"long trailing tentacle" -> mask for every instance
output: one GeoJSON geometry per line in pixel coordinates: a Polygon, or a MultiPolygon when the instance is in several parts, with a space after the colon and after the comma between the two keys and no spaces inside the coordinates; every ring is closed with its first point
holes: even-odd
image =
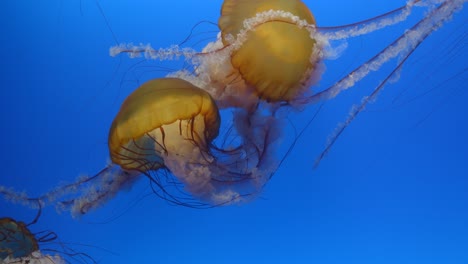
{"type": "Polygon", "coordinates": [[[355,81],[360,80],[360,78],[354,78],[354,74],[363,77],[370,71],[380,67],[383,58],[390,56],[395,57],[399,54],[404,56],[393,70],[373,91],[369,96],[364,97],[360,105],[352,108],[347,119],[337,127],[335,131],[330,138],[324,149],[316,160],[314,166],[316,167],[328,152],[339,137],[352,121],[356,118],[358,114],[364,110],[368,103],[373,101],[388,82],[402,67],[406,61],[422,42],[445,22],[449,20],[453,14],[462,6],[465,0],[455,0],[451,1],[446,1],[441,4],[415,25],[391,44],[367,62],[356,69],[343,79],[333,86],[314,96],[313,100],[319,100],[333,98],[342,90],[354,85],[355,81]],[[409,49],[401,49],[407,47],[410,43],[409,49]]]}

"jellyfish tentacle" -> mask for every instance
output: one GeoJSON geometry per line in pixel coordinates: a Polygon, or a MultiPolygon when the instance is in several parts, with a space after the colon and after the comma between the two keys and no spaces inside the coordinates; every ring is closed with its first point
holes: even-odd
{"type": "Polygon", "coordinates": [[[378,70],[385,63],[399,56],[405,57],[405,54],[415,49],[424,39],[441,26],[441,24],[445,22],[451,18],[452,14],[456,12],[463,4],[465,0],[450,0],[441,4],[438,8],[434,10],[410,29],[381,51],[366,62],[355,69],[353,71],[330,87],[307,98],[301,98],[297,101],[301,104],[313,104],[319,101],[332,99],[337,96],[341,92],[350,88],[356,83],[365,77],[371,72],[378,70]]]}
{"type": "Polygon", "coordinates": [[[136,171],[129,171],[122,169],[117,165],[111,164],[99,173],[93,176],[94,181],[89,182],[85,185],[80,186],[81,190],[78,196],[58,203],[58,208],[62,210],[66,209],[70,210],[73,216],[78,216],[86,214],[90,210],[97,208],[115,196],[121,189],[131,185],[140,178],[140,173],[136,171]]]}
{"type": "Polygon", "coordinates": [[[30,223],[26,224],[26,226],[29,226],[35,224],[39,219],[41,215],[42,211],[42,206],[43,208],[42,201],[39,199],[37,199],[38,207],[38,211],[35,217],[30,223]]]}
{"type": "Polygon", "coordinates": [[[41,231],[36,233],[33,235],[37,237],[36,238],[38,242],[43,242],[41,243],[50,242],[55,240],[59,237],[58,236],[55,232],[51,231],[41,231]],[[40,235],[42,236],[38,237],[36,236],[40,235]]]}
{"type": "MultiPolygon", "coordinates": [[[[405,43],[409,40],[411,40],[413,44],[409,50],[400,50],[399,53],[403,53],[403,57],[397,65],[377,87],[373,91],[369,96],[364,97],[360,105],[352,107],[347,119],[335,129],[335,131],[329,139],[324,149],[317,158],[313,167],[317,167],[322,159],[329,151],[338,138],[354,119],[364,110],[368,103],[372,102],[392,77],[399,71],[400,71],[404,64],[411,55],[419,46],[428,37],[453,15],[461,6],[465,0],[454,0],[444,2],[420,21],[407,32],[395,41],[387,48],[369,61],[370,64],[384,54],[393,47],[397,47],[401,43],[405,43]]],[[[319,94],[316,99],[323,97],[328,99],[337,95],[337,90],[334,90],[335,86],[325,90],[323,94],[319,94]]],[[[351,74],[358,72],[355,69],[351,74]]]]}
{"type": "Polygon", "coordinates": [[[410,16],[413,8],[417,3],[423,0],[416,0],[414,1],[410,1],[405,5],[380,15],[367,19],[349,24],[348,25],[316,27],[323,35],[326,39],[331,40],[335,40],[346,39],[363,35],[363,34],[367,34],[404,21],[410,16]]]}

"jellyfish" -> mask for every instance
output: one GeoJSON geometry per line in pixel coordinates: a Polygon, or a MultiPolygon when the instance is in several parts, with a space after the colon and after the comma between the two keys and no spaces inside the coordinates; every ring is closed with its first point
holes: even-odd
{"type": "Polygon", "coordinates": [[[18,222],[13,219],[8,217],[0,218],[0,225],[2,230],[1,235],[2,233],[2,246],[0,258],[4,259],[9,256],[15,258],[27,256],[34,252],[38,250],[38,244],[35,238],[27,228],[26,224],[22,222],[18,222]]]}
{"type": "MultiPolygon", "coordinates": [[[[169,74],[164,78],[150,80],[139,87],[124,101],[110,128],[108,145],[111,161],[102,171],[91,177],[82,177],[73,183],[58,187],[38,198],[45,203],[58,202],[59,207],[71,210],[74,215],[82,215],[102,205],[128,186],[132,186],[138,179],[148,178],[153,193],[172,203],[195,208],[206,208],[250,201],[258,195],[277,170],[290,148],[284,153],[276,152],[284,137],[285,112],[296,111],[313,104],[332,99],[390,61],[397,61],[393,71],[357,107],[353,107],[347,119],[336,130],[317,159],[316,164],[326,155],[341,133],[378,94],[387,82],[398,73],[406,60],[424,39],[449,20],[454,13],[462,8],[465,0],[414,0],[401,7],[382,15],[364,21],[337,27],[321,27],[305,4],[299,0],[265,0],[261,1],[225,0],[221,9],[221,16],[218,21],[219,33],[217,39],[207,44],[201,51],[175,46],[165,49],[155,49],[149,45],[120,44],[110,48],[110,55],[115,56],[127,52],[131,58],[143,55],[148,59],[166,60],[184,57],[191,66],[169,74]],[[313,91],[325,69],[326,60],[339,57],[344,46],[334,46],[335,41],[348,39],[382,29],[406,20],[415,8],[424,8],[426,14],[419,22],[374,56],[331,86],[319,91],[313,91]],[[221,123],[228,124],[226,131],[221,131],[221,123]]],[[[12,200],[27,203],[28,198],[9,189],[0,187],[0,193],[12,200]]]]}
{"type": "MultiPolygon", "coordinates": [[[[111,125],[108,138],[108,145],[111,163],[94,176],[78,178],[76,182],[58,187],[35,199],[47,203],[58,201],[59,209],[70,210],[74,216],[83,215],[111,199],[121,190],[132,185],[143,175],[149,179],[153,192],[160,197],[174,204],[197,208],[203,208],[238,202],[252,199],[258,192],[275,170],[277,165],[272,158],[275,154],[274,147],[271,143],[279,139],[278,129],[280,122],[268,113],[261,112],[249,113],[241,109],[236,111],[235,118],[236,142],[214,144],[213,140],[218,136],[221,119],[217,105],[208,92],[183,79],[166,77],[151,80],[143,84],[126,98],[111,125]]],[[[31,198],[19,195],[13,190],[0,187],[0,193],[8,199],[25,204],[30,203],[31,198]]]]}
{"type": "Polygon", "coordinates": [[[21,221],[16,220],[10,217],[0,217],[0,262],[5,264],[22,263],[56,264],[65,263],[69,263],[58,252],[82,263],[95,262],[90,256],[84,253],[77,252],[63,245],[61,250],[49,248],[42,248],[41,244],[46,244],[55,240],[58,238],[57,233],[50,231],[42,231],[34,233],[31,231],[30,227],[36,223],[37,223],[41,215],[41,208],[40,201],[35,201],[39,203],[39,209],[37,215],[31,222],[27,224],[21,221]],[[43,253],[48,252],[54,253],[52,255],[43,253]]]}
{"type": "MultiPolygon", "coordinates": [[[[173,78],[163,78],[149,81],[138,88],[126,99],[111,126],[109,134],[109,149],[112,161],[125,171],[146,173],[157,170],[163,167],[170,167],[170,161],[182,160],[188,166],[193,163],[198,164],[208,164],[212,158],[209,152],[209,145],[218,134],[220,119],[217,107],[209,94],[188,82],[173,78]]],[[[182,182],[186,184],[192,192],[203,196],[209,194],[209,187],[203,185],[209,185],[209,179],[182,174],[178,174],[182,182]]],[[[159,187],[161,182],[156,182],[159,187]]]]}
{"type": "Polygon", "coordinates": [[[220,108],[239,107],[251,112],[258,110],[258,102],[262,101],[299,110],[306,106],[333,99],[342,92],[353,87],[360,81],[373,72],[379,71],[383,65],[392,61],[397,62],[393,69],[369,95],[363,98],[362,102],[352,107],[348,116],[335,130],[331,135],[321,154],[316,158],[315,167],[323,159],[344,130],[370,102],[374,101],[379,93],[390,80],[397,78],[405,62],[423,41],[436,30],[449,21],[456,12],[462,9],[465,0],[410,0],[403,6],[372,18],[347,25],[328,27],[318,26],[312,13],[302,1],[273,0],[255,1],[234,1],[226,0],[223,4],[218,24],[220,32],[216,41],[207,44],[201,52],[176,46],[166,49],[153,49],[150,44],[145,45],[121,44],[110,48],[110,55],[115,56],[122,53],[128,53],[131,58],[142,56],[148,59],[166,60],[183,56],[194,65],[193,72],[182,70],[169,75],[184,79],[197,85],[211,94],[220,108]],[[312,91],[325,69],[326,60],[336,59],[345,51],[346,45],[333,46],[336,41],[342,41],[390,27],[408,19],[416,8],[423,8],[426,12],[423,18],[386,47],[331,86],[319,91],[312,91]]]}
{"type": "MultiPolygon", "coordinates": [[[[157,190],[153,189],[158,196],[177,204],[195,207],[218,205],[231,202],[253,194],[259,186],[261,163],[267,164],[268,153],[263,140],[272,140],[276,138],[272,132],[270,136],[265,135],[278,124],[274,119],[255,120],[256,127],[240,128],[246,130],[240,134],[240,144],[224,149],[213,144],[213,140],[218,136],[221,119],[217,105],[210,95],[205,91],[184,80],[176,78],[161,78],[146,82],[127,97],[112,124],[109,134],[109,150],[112,161],[112,167],[122,172],[109,175],[120,175],[116,178],[128,179],[142,175],[146,175],[157,190]],[[171,181],[181,183],[190,195],[185,194],[177,184],[173,187],[178,191],[172,192],[168,190],[171,181]],[[202,202],[190,201],[189,196],[193,196],[202,202]]],[[[255,118],[261,118],[261,116],[247,116],[245,112],[238,115],[238,126],[244,126],[255,118]]],[[[83,209],[83,204],[76,207],[83,209]]],[[[97,204],[93,201],[87,204],[97,204]]]]}
{"type": "Polygon", "coordinates": [[[39,243],[49,241],[48,235],[37,238],[31,232],[28,228],[29,224],[25,224],[24,222],[14,220],[14,218],[4,217],[0,219],[0,258],[3,262],[1,263],[26,263],[33,260],[38,261],[35,263],[65,263],[59,255],[52,256],[48,255],[43,255],[39,250],[39,243]]]}

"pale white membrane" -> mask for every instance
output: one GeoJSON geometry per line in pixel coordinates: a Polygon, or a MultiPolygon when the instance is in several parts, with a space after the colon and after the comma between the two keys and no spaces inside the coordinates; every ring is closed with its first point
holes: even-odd
{"type": "Polygon", "coordinates": [[[63,264],[67,263],[63,258],[58,255],[43,255],[39,250],[34,252],[30,254],[30,256],[18,258],[12,258],[8,257],[2,260],[0,260],[0,264],[63,264]]]}

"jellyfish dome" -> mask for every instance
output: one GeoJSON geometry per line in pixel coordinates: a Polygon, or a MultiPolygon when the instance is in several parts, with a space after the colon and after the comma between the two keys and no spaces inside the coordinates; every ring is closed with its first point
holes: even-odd
{"type": "MultiPolygon", "coordinates": [[[[182,168],[170,168],[171,161],[182,160],[186,165],[193,163],[197,164],[210,163],[213,158],[209,152],[209,146],[211,142],[218,134],[220,119],[217,106],[208,93],[181,79],[169,78],[162,78],[149,81],[141,86],[126,99],[112,124],[109,135],[109,149],[113,163],[118,164],[123,170],[136,171],[146,173],[166,166],[173,172],[182,168]]],[[[201,188],[206,179],[197,179],[184,174],[179,174],[179,178],[191,188],[201,188]]],[[[177,164],[177,166],[184,166],[184,164],[177,164]]]]}
{"type": "Polygon", "coordinates": [[[164,166],[164,158],[168,156],[178,156],[185,159],[189,162],[193,161],[193,156],[199,156],[208,151],[209,145],[218,134],[220,119],[217,106],[208,93],[181,79],[169,78],[162,78],[149,81],[136,90],[126,99],[112,124],[109,134],[109,150],[112,162],[119,165],[124,169],[145,172],[158,169],[164,166]]]}
{"type": "Polygon", "coordinates": [[[311,38],[311,33],[305,26],[297,26],[300,20],[301,25],[315,25],[315,20],[312,14],[305,4],[300,1],[281,0],[269,1],[244,1],[225,0],[222,6],[218,24],[221,31],[222,43],[229,46],[233,37],[242,34],[243,42],[238,48],[234,48],[231,55],[231,65],[237,70],[248,85],[254,87],[255,94],[260,98],[269,101],[288,101],[297,96],[299,92],[309,88],[311,84],[309,81],[319,59],[318,51],[315,39],[311,38]],[[270,19],[276,13],[269,10],[278,10],[279,18],[270,19]],[[252,24],[245,23],[246,19],[252,19],[252,24]],[[263,15],[256,17],[258,13],[263,13],[263,15]]]}
{"type": "MultiPolygon", "coordinates": [[[[218,135],[221,119],[215,102],[207,92],[182,79],[172,78],[161,78],[149,81],[138,88],[126,99],[112,124],[109,135],[109,149],[113,163],[129,174],[139,172],[145,175],[162,190],[168,199],[177,203],[183,203],[176,196],[162,189],[161,176],[159,169],[169,171],[183,184],[188,192],[195,197],[211,204],[220,204],[227,203],[240,198],[243,194],[239,193],[239,185],[249,185],[250,180],[257,180],[252,173],[252,169],[257,167],[247,165],[247,158],[250,162],[264,160],[257,154],[251,154],[254,148],[262,147],[254,136],[264,139],[263,130],[252,132],[246,130],[244,135],[240,134],[241,142],[235,147],[225,149],[215,146],[212,142],[218,135]]],[[[249,118],[244,114],[244,118],[238,117],[240,126],[244,126],[249,118]]]]}

